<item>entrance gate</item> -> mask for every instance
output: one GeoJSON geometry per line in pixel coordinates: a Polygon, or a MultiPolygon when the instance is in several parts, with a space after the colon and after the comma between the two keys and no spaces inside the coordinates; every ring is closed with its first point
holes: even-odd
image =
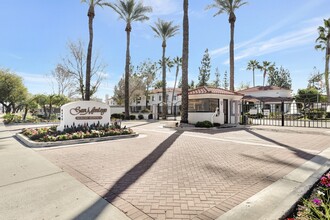
{"type": "Polygon", "coordinates": [[[312,103],[307,101],[302,103],[303,102],[296,102],[286,103],[282,102],[276,102],[278,103],[256,104],[242,103],[240,107],[241,107],[241,124],[261,125],[278,126],[303,127],[324,128],[330,128],[330,103],[312,103]]]}

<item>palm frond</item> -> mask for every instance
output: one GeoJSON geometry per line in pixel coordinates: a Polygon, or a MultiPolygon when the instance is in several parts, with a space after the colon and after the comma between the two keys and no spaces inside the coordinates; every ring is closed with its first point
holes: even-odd
{"type": "Polygon", "coordinates": [[[152,30],[156,33],[156,36],[163,39],[163,41],[165,41],[169,38],[174,36],[179,33],[178,32],[180,28],[180,26],[178,25],[173,25],[173,21],[169,21],[169,22],[159,19],[158,20],[155,24],[155,26],[151,26],[152,30]]]}
{"type": "Polygon", "coordinates": [[[214,3],[207,6],[206,9],[207,10],[212,9],[214,8],[218,10],[213,16],[215,16],[214,17],[223,13],[225,13],[229,14],[234,12],[235,10],[244,5],[248,3],[241,0],[214,0],[214,3]]]}
{"type": "Polygon", "coordinates": [[[114,10],[119,16],[119,18],[123,20],[127,23],[130,23],[134,21],[142,21],[147,20],[150,18],[145,14],[152,12],[152,8],[148,6],[144,6],[142,2],[137,2],[134,0],[117,0],[117,2],[115,3],[104,3],[104,5],[108,6],[114,10]]]}

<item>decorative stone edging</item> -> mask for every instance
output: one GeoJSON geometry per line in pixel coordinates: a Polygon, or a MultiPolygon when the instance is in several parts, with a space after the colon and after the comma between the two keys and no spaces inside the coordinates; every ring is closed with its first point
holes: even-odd
{"type": "Polygon", "coordinates": [[[85,143],[98,142],[112,140],[124,139],[131,138],[139,136],[139,134],[137,133],[125,135],[121,135],[102,137],[94,138],[78,139],[61,141],[51,142],[36,142],[31,140],[27,137],[20,133],[16,133],[16,138],[29,147],[34,148],[50,147],[55,146],[68,145],[85,143]]]}

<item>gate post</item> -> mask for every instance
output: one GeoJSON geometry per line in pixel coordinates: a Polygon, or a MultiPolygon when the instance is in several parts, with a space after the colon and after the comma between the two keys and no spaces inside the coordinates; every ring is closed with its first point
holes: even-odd
{"type": "Polygon", "coordinates": [[[281,115],[282,117],[281,120],[282,118],[281,122],[281,126],[284,126],[284,101],[281,101],[281,115]]]}

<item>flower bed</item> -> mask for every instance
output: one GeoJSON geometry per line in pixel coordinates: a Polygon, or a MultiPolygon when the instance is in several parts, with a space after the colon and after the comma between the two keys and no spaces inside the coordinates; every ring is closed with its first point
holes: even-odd
{"type": "Polygon", "coordinates": [[[22,130],[22,134],[26,136],[31,140],[38,142],[52,142],[69,140],[78,139],[93,138],[113,136],[133,134],[133,131],[129,128],[120,128],[119,126],[111,125],[102,126],[98,125],[94,125],[90,126],[85,125],[83,126],[73,126],[69,128],[64,129],[64,131],[57,131],[56,128],[57,126],[38,128],[26,128],[22,130]]]}
{"type": "Polygon", "coordinates": [[[315,186],[310,194],[301,200],[298,204],[294,212],[290,217],[286,218],[286,220],[330,220],[330,171],[323,175],[319,181],[315,186]]]}

